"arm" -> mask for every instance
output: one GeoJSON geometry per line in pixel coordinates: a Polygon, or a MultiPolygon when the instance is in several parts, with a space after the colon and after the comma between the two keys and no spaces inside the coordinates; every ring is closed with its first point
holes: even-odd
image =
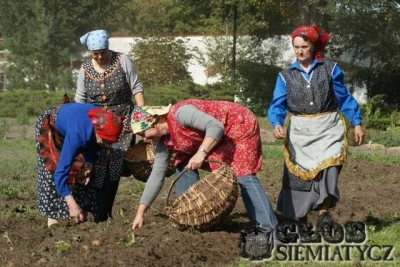
{"type": "Polygon", "coordinates": [[[287,103],[286,88],[286,84],[281,74],[279,74],[274,91],[273,95],[273,99],[270,104],[270,108],[268,109],[267,114],[268,119],[271,123],[274,130],[273,134],[277,139],[281,139],[285,138],[285,134],[283,128],[284,123],[287,112],[287,103]]]}
{"type": "Polygon", "coordinates": [[[127,81],[131,89],[132,93],[135,97],[136,104],[139,106],[143,106],[144,104],[143,91],[143,86],[139,78],[135,68],[132,62],[128,56],[124,54],[121,57],[121,65],[126,74],[127,81]]]}
{"type": "Polygon", "coordinates": [[[344,75],[338,65],[336,65],[333,71],[332,76],[333,88],[334,92],[339,104],[339,109],[349,120],[353,126],[359,125],[362,121],[361,119],[360,110],[357,102],[354,98],[348,91],[346,86],[344,82],[344,75]]]}
{"type": "Polygon", "coordinates": [[[169,152],[163,144],[158,140],[156,147],[154,163],[152,171],[149,178],[147,182],[139,204],[135,218],[132,225],[132,229],[140,227],[144,224],[144,215],[147,210],[158,195],[161,189],[164,182],[166,169],[167,170],[169,158],[169,152]]]}
{"type": "Polygon", "coordinates": [[[143,92],[139,92],[134,95],[136,104],[136,106],[140,107],[144,105],[144,96],[143,92]]]}
{"type": "Polygon", "coordinates": [[[78,75],[77,86],[77,90],[75,96],[75,102],[80,103],[86,103],[87,101],[87,97],[86,90],[84,84],[84,71],[83,67],[81,67],[78,75]]]}
{"type": "Polygon", "coordinates": [[[179,108],[176,112],[177,119],[179,123],[187,127],[193,128],[201,131],[205,132],[205,137],[202,143],[199,148],[199,151],[190,159],[186,168],[192,169],[192,170],[200,168],[204,161],[208,153],[210,153],[212,150],[222,138],[224,131],[224,127],[222,123],[211,116],[199,110],[192,105],[184,105],[179,108]]]}
{"type": "Polygon", "coordinates": [[[351,123],[355,128],[354,134],[356,142],[360,145],[362,142],[365,134],[361,126],[362,121],[359,107],[357,102],[354,98],[348,91],[346,86],[344,82],[344,75],[338,65],[335,65],[332,75],[333,88],[334,92],[339,104],[339,110],[348,118],[351,123]]]}
{"type": "Polygon", "coordinates": [[[69,175],[70,170],[74,159],[78,151],[81,146],[81,143],[76,136],[72,137],[70,133],[65,136],[62,148],[60,152],[60,156],[54,176],[54,180],[56,189],[59,195],[64,198],[71,194],[71,192],[67,182],[69,175]]]}
{"type": "Polygon", "coordinates": [[[83,222],[85,219],[81,209],[73,197],[67,182],[72,163],[80,147],[82,147],[82,140],[79,135],[66,134],[63,145],[60,154],[59,162],[55,171],[54,180],[57,191],[61,197],[65,198],[67,203],[70,214],[72,218],[76,223],[83,222]]]}

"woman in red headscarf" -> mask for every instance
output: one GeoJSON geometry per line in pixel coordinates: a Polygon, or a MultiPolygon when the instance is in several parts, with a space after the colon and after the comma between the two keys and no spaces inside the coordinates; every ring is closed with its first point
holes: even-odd
{"type": "Polygon", "coordinates": [[[93,159],[98,144],[102,145],[118,141],[122,128],[122,119],[110,112],[105,111],[91,104],[83,104],[72,103],[56,106],[44,112],[38,119],[36,125],[36,145],[38,156],[38,210],[48,218],[48,226],[56,224],[58,219],[71,217],[77,224],[86,220],[86,213],[91,212],[96,215],[97,209],[94,189],[89,184],[93,159]]]}
{"type": "Polygon", "coordinates": [[[343,73],[336,62],[327,61],[323,59],[323,52],[330,35],[315,26],[300,26],[292,34],[292,43],[296,58],[295,62],[279,74],[268,113],[268,118],[274,129],[273,134],[278,139],[285,139],[284,156],[283,184],[278,200],[277,209],[290,218],[306,221],[308,213],[312,210],[319,210],[319,216],[316,229],[320,229],[323,223],[333,221],[328,211],[339,200],[338,177],[346,157],[347,145],[345,123],[343,117],[338,111],[342,112],[355,128],[355,139],[358,144],[362,143],[364,133],[362,129],[360,112],[357,102],[348,91],[344,82],[343,73]],[[286,134],[283,128],[286,115],[288,111],[292,114],[286,134]]]}

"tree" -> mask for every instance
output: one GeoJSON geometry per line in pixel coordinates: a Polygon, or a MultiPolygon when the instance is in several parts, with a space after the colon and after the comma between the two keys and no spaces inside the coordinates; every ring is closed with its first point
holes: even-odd
{"type": "Polygon", "coordinates": [[[116,33],[129,33],[135,35],[147,36],[172,34],[171,23],[168,10],[172,5],[172,0],[149,0],[145,1],[141,0],[130,0],[125,2],[120,10],[119,14],[116,14],[119,19],[117,19],[119,28],[114,31],[116,33]]]}
{"type": "MultiPolygon", "coordinates": [[[[50,89],[54,89],[59,86],[60,76],[64,77],[66,72],[71,73],[69,65],[74,46],[76,46],[76,41],[72,39],[76,36],[73,30],[73,22],[76,18],[74,14],[74,2],[62,0],[56,1],[44,1],[40,0],[30,1],[13,1],[3,0],[1,3],[2,7],[0,14],[0,23],[3,29],[4,45],[9,52],[8,59],[9,65],[6,71],[8,77],[16,88],[25,88],[42,89],[47,85],[50,89]]],[[[66,86],[71,86],[72,80],[71,76],[67,82],[66,86]]]]}
{"type": "Polygon", "coordinates": [[[0,0],[0,21],[4,42],[4,47],[10,52],[7,58],[9,63],[6,70],[7,76],[15,88],[48,89],[52,90],[59,88],[65,89],[75,87],[72,79],[71,64],[73,60],[81,57],[81,53],[84,49],[79,42],[79,37],[86,32],[100,26],[105,25],[113,13],[109,11],[116,4],[107,3],[116,1],[95,0],[34,0],[30,1],[14,0],[0,0]]]}
{"type": "Polygon", "coordinates": [[[184,40],[180,39],[175,40],[174,38],[168,37],[149,37],[137,41],[137,43],[132,46],[130,56],[132,56],[137,67],[139,76],[144,86],[148,87],[172,84],[179,84],[191,79],[187,69],[188,62],[191,57],[190,51],[187,51],[184,44],[184,40]]]}
{"type": "Polygon", "coordinates": [[[331,56],[337,58],[345,54],[349,55],[351,59],[346,70],[351,84],[361,87],[365,86],[367,90],[368,99],[379,94],[384,94],[386,103],[391,104],[395,104],[400,110],[400,96],[397,89],[400,81],[400,49],[397,48],[400,41],[400,1],[396,0],[381,0],[371,1],[367,0],[351,1],[341,0],[339,1],[332,1],[326,8],[322,9],[331,19],[329,23],[331,31],[333,34],[330,49],[332,51],[331,56]]]}
{"type": "Polygon", "coordinates": [[[171,20],[174,27],[174,32],[181,33],[216,34],[231,34],[232,12],[234,6],[236,6],[238,11],[238,34],[243,35],[250,35],[262,38],[276,34],[280,34],[285,33],[292,28],[296,17],[296,9],[294,8],[295,2],[287,0],[278,1],[270,0],[206,0],[202,1],[192,0],[173,0],[174,6],[169,10],[171,20]]]}

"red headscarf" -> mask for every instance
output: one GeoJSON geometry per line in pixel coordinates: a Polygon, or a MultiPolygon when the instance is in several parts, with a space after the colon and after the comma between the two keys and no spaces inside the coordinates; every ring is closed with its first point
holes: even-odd
{"type": "Polygon", "coordinates": [[[323,52],[325,48],[326,43],[330,37],[330,34],[323,32],[322,30],[315,26],[301,26],[294,30],[291,35],[292,39],[292,41],[295,37],[300,36],[305,37],[309,39],[312,43],[314,47],[314,57],[318,60],[323,60],[323,52]]]}
{"type": "Polygon", "coordinates": [[[118,141],[121,132],[123,127],[122,118],[108,111],[105,111],[99,108],[89,110],[88,115],[92,122],[98,136],[104,140],[111,142],[115,142],[118,141]]]}

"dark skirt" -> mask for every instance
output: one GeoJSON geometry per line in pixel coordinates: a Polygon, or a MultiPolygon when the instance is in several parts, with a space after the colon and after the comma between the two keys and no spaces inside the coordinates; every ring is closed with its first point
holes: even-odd
{"type": "Polygon", "coordinates": [[[332,208],[340,198],[338,186],[338,179],[342,166],[333,166],[323,170],[319,174],[314,180],[308,181],[304,181],[299,178],[293,178],[293,176],[289,177],[288,172],[284,171],[283,184],[281,191],[278,197],[277,210],[283,213],[286,217],[294,219],[297,218],[301,218],[307,215],[310,211],[319,209],[323,202],[330,194],[334,199],[331,204],[332,208]]]}

